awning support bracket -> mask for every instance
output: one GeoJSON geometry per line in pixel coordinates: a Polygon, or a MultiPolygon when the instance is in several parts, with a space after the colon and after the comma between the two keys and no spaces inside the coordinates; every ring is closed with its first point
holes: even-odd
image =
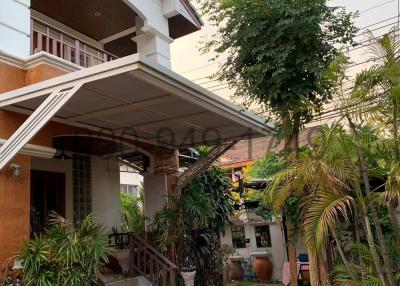
{"type": "Polygon", "coordinates": [[[68,88],[58,89],[50,93],[48,97],[44,101],[27,119],[15,132],[0,148],[0,170],[4,168],[9,162],[51,119],[72,97],[83,84],[78,83],[68,88]]]}

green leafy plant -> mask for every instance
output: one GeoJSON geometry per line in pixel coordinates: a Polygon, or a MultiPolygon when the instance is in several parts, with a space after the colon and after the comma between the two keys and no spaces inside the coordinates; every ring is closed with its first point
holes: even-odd
{"type": "Polygon", "coordinates": [[[144,193],[143,188],[141,185],[139,197],[134,197],[127,194],[123,192],[120,193],[121,203],[121,212],[122,230],[126,232],[145,232],[145,217],[143,208],[144,202],[144,193]]]}
{"type": "Polygon", "coordinates": [[[251,178],[258,179],[267,179],[271,176],[279,171],[280,171],[285,168],[285,163],[281,155],[276,152],[269,152],[255,162],[249,169],[248,173],[247,173],[251,178]]]}
{"type": "Polygon", "coordinates": [[[226,226],[230,223],[229,219],[233,211],[233,202],[230,194],[231,188],[231,183],[229,178],[224,171],[216,166],[212,166],[197,176],[192,182],[182,189],[182,196],[169,196],[169,207],[166,207],[156,214],[153,222],[154,240],[156,246],[163,253],[172,259],[178,265],[182,265],[189,255],[190,260],[195,263],[197,271],[196,278],[196,285],[219,285],[222,280],[222,273],[217,271],[220,262],[218,259],[217,254],[219,247],[219,234],[224,231],[226,226]]]}
{"type": "Polygon", "coordinates": [[[45,286],[63,285],[74,286],[84,285],[82,286],[96,285],[98,269],[100,264],[107,261],[107,255],[109,251],[107,237],[103,232],[102,226],[95,223],[92,215],[90,215],[83,220],[79,227],[75,227],[63,218],[55,214],[51,214],[51,226],[44,234],[38,235],[33,239],[26,242],[21,252],[20,257],[23,261],[24,273],[24,281],[26,285],[45,286]]]}

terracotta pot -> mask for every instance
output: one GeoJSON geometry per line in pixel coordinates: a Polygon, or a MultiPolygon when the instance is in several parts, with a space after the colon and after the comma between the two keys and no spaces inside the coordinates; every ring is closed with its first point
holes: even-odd
{"type": "Polygon", "coordinates": [[[244,271],[241,264],[241,260],[236,258],[231,258],[230,260],[228,276],[229,276],[230,280],[236,280],[234,281],[243,280],[244,276],[244,271]]]}
{"type": "Polygon", "coordinates": [[[255,258],[253,264],[253,270],[256,274],[258,280],[263,282],[272,280],[271,279],[273,270],[273,265],[272,263],[267,256],[255,256],[255,258]]]}

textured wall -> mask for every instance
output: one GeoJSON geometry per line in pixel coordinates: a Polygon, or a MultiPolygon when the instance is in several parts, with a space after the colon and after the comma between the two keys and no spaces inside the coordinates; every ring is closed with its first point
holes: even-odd
{"type": "Polygon", "coordinates": [[[29,237],[30,227],[30,166],[31,164],[30,157],[24,156],[18,156],[13,159],[11,163],[15,163],[22,166],[22,176],[19,178],[14,178],[9,165],[0,171],[0,264],[8,257],[17,253],[22,245],[23,241],[29,237]]]}

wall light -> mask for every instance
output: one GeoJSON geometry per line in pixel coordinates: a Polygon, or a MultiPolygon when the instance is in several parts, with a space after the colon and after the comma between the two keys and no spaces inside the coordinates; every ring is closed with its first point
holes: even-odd
{"type": "Polygon", "coordinates": [[[13,163],[10,165],[10,169],[12,170],[14,178],[15,177],[16,178],[20,178],[22,173],[22,169],[21,165],[20,165],[13,163]]]}

